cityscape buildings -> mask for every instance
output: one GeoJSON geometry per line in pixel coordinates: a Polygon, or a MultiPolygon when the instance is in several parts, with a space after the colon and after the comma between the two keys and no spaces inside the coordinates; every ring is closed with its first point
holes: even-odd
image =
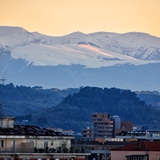
{"type": "Polygon", "coordinates": [[[131,122],[121,122],[121,118],[119,116],[115,115],[112,116],[107,113],[93,113],[92,116],[92,128],[88,127],[87,128],[83,130],[83,137],[85,137],[87,139],[93,139],[91,140],[98,138],[113,138],[119,133],[122,131],[132,131],[133,129],[133,123],[131,122]]]}

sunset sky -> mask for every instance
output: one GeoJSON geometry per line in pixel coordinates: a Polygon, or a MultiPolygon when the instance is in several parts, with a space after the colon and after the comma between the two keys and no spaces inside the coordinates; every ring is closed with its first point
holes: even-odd
{"type": "Polygon", "coordinates": [[[0,26],[17,26],[22,27],[27,30],[31,32],[35,32],[36,31],[43,34],[54,36],[60,36],[68,34],[72,32],[79,31],[85,33],[89,33],[101,31],[121,33],[132,32],[143,32],[160,37],[160,0],[0,0],[0,26]]]}

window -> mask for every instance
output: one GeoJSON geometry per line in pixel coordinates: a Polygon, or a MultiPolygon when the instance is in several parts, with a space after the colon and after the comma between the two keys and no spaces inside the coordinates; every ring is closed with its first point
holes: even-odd
{"type": "Polygon", "coordinates": [[[64,140],[62,143],[62,148],[65,148],[66,146],[66,142],[64,140]]]}
{"type": "Polygon", "coordinates": [[[48,141],[44,141],[44,148],[47,148],[48,146],[48,141]]]}
{"type": "Polygon", "coordinates": [[[0,147],[4,147],[4,140],[0,140],[0,147]]]}
{"type": "Polygon", "coordinates": [[[10,147],[11,151],[14,151],[15,149],[15,140],[11,140],[10,143],[10,147]]]}

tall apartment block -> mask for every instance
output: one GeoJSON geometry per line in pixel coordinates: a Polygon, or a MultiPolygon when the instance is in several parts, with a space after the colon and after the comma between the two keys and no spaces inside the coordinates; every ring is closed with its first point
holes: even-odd
{"type": "Polygon", "coordinates": [[[95,113],[93,114],[92,115],[92,128],[87,127],[89,128],[83,130],[83,137],[87,139],[107,138],[111,138],[116,137],[114,136],[118,134],[122,131],[132,131],[133,129],[133,123],[131,122],[121,122],[121,118],[118,116],[117,115],[111,116],[107,113],[95,113]]]}
{"type": "Polygon", "coordinates": [[[110,119],[110,115],[107,113],[96,113],[92,114],[92,137],[93,139],[95,138],[104,137],[108,138],[106,137],[114,137],[114,120],[112,119],[110,119]]]}

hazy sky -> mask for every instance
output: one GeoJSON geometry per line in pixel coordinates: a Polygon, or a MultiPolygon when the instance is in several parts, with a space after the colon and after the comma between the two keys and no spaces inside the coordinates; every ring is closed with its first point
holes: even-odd
{"type": "Polygon", "coordinates": [[[71,32],[80,31],[84,33],[88,33],[101,31],[122,33],[135,31],[138,32],[143,32],[160,37],[160,0],[0,0],[0,26],[17,26],[22,27],[31,32],[36,31],[48,35],[59,36],[71,33],[71,32]]]}

